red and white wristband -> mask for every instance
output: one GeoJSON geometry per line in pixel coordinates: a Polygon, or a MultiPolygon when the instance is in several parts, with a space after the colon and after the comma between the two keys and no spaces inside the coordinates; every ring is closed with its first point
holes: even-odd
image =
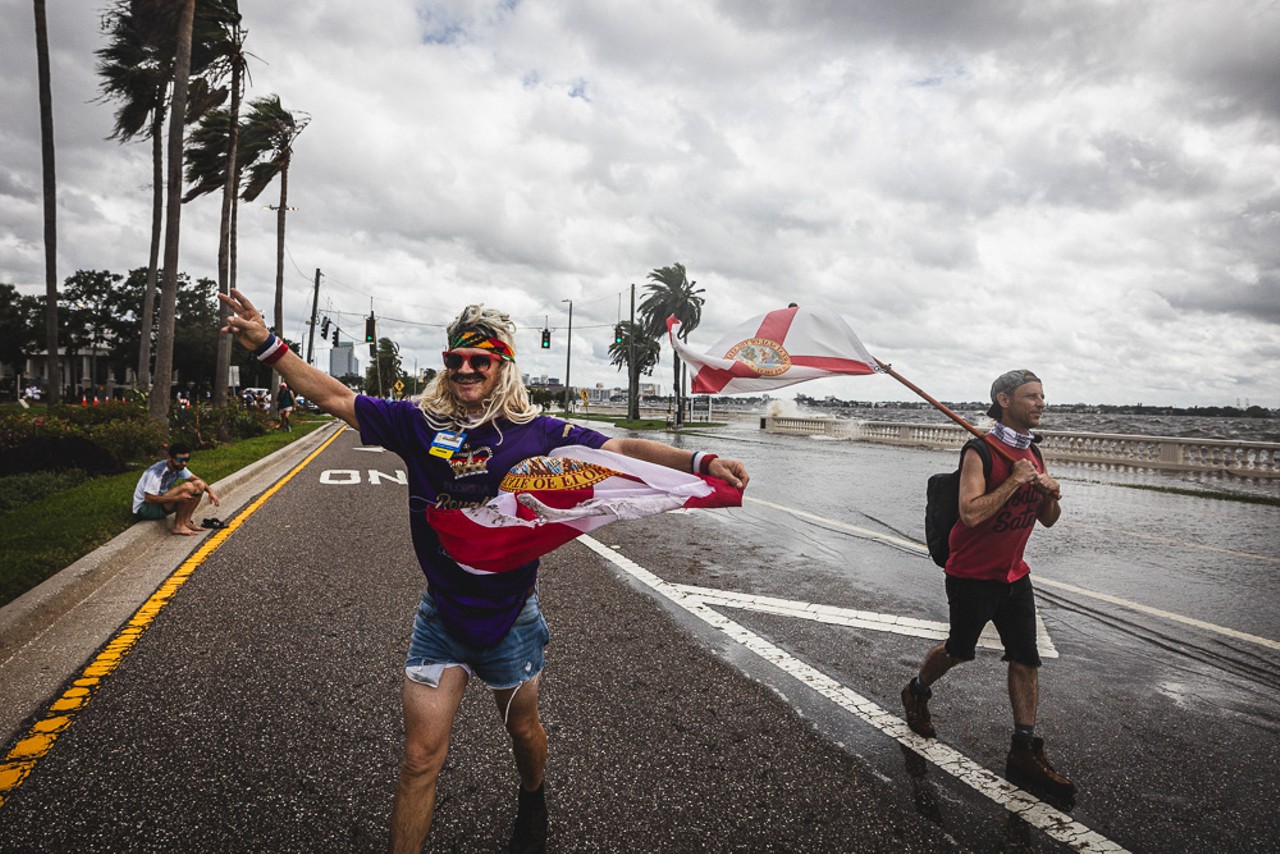
{"type": "Polygon", "coordinates": [[[284,340],[272,333],[253,353],[257,359],[265,364],[272,365],[290,351],[284,340]]]}
{"type": "Polygon", "coordinates": [[[718,458],[716,454],[703,452],[698,451],[694,453],[690,461],[690,468],[691,472],[703,475],[709,475],[711,463],[718,458]]]}

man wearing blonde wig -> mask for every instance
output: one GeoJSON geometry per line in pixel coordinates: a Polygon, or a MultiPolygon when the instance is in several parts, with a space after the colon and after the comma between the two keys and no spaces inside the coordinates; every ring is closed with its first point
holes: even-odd
{"type": "Polygon", "coordinates": [[[359,430],[362,440],[400,454],[408,469],[411,538],[427,583],[416,618],[403,680],[404,754],[392,814],[392,850],[419,852],[431,827],[438,775],[445,761],[451,727],[469,677],[474,673],[491,688],[512,744],[519,779],[518,806],[510,851],[542,851],[546,842],[547,816],[543,782],[548,742],[538,714],[538,687],[549,630],[538,608],[536,560],[507,573],[483,574],[461,567],[444,554],[423,510],[429,505],[448,509],[481,506],[496,495],[503,475],[519,461],[571,444],[606,450],[685,471],[696,470],[744,488],[749,477],[742,463],[642,439],[610,437],[536,412],[515,366],[514,325],[505,313],[469,305],[447,329],[448,349],[443,352],[444,367],[417,401],[386,401],[358,394],[301,360],[270,332],[246,296],[234,290],[221,298],[233,312],[224,330],[278,371],[294,391],[359,430]]]}

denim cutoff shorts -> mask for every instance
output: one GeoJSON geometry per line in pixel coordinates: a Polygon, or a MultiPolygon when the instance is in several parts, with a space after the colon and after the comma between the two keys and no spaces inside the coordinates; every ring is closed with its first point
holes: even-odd
{"type": "Polygon", "coordinates": [[[511,629],[495,646],[484,648],[470,646],[455,639],[447,631],[439,617],[434,600],[429,592],[424,591],[416,616],[410,648],[405,663],[406,677],[413,681],[434,686],[446,666],[462,666],[469,674],[474,672],[492,689],[503,689],[515,687],[537,676],[544,668],[544,648],[550,639],[549,628],[539,609],[536,591],[530,594],[511,629]]]}

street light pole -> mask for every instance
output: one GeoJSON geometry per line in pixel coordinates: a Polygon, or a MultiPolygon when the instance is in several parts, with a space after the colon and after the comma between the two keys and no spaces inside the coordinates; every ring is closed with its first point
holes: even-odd
{"type": "Polygon", "coordinates": [[[569,413],[570,391],[571,343],[572,345],[572,318],[573,304],[571,299],[563,299],[562,302],[567,302],[569,306],[568,315],[568,329],[566,347],[565,397],[564,398],[564,409],[567,418],[569,413]]]}

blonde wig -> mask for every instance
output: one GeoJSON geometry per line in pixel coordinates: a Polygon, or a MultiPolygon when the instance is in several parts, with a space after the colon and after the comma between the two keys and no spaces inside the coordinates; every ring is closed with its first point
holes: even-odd
{"type": "MultiPolygon", "coordinates": [[[[527,423],[538,415],[538,409],[533,406],[522,382],[515,362],[498,358],[491,369],[499,372],[498,381],[492,394],[482,402],[481,412],[470,415],[454,394],[445,369],[439,371],[417,400],[417,404],[433,429],[467,428],[502,419],[518,424],[527,423]]],[[[447,340],[453,341],[464,332],[474,330],[485,336],[501,340],[514,351],[514,335],[516,327],[507,314],[477,304],[466,307],[447,329],[447,340]]]]}

